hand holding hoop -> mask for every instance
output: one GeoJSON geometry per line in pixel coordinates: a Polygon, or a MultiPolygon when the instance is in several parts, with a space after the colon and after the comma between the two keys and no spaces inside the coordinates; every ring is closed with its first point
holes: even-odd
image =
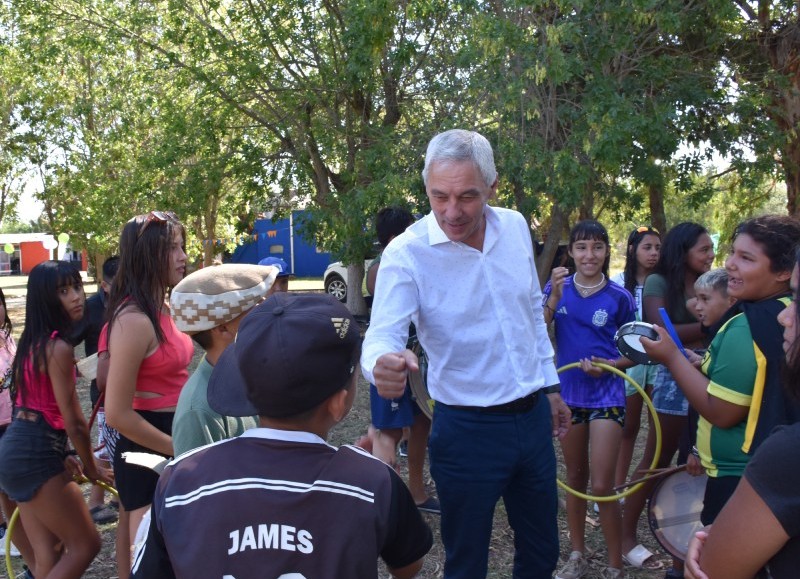
{"type": "MultiPolygon", "coordinates": [[[[601,368],[618,375],[631,384],[642,396],[653,419],[653,426],[656,438],[656,446],[652,463],[651,462],[650,469],[656,468],[661,452],[661,432],[660,423],[657,416],[656,410],[649,397],[638,383],[627,375],[627,374],[612,366],[600,363],[595,364],[601,368]]],[[[616,501],[637,491],[643,486],[644,482],[637,483],[621,493],[604,496],[595,496],[575,490],[559,479],[557,479],[557,485],[567,492],[581,499],[600,502],[605,502],[616,501]]],[[[576,362],[561,367],[557,369],[558,373],[574,368],[580,368],[580,363],[576,362]]]]}
{"type": "Polygon", "coordinates": [[[593,356],[591,359],[587,358],[581,358],[579,361],[581,368],[586,374],[594,378],[599,378],[603,373],[603,368],[597,364],[608,365],[606,359],[596,359],[593,356]]]}

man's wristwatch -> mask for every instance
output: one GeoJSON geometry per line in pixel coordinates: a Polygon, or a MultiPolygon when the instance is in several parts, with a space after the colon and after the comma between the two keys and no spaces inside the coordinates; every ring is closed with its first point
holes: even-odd
{"type": "Polygon", "coordinates": [[[556,384],[554,385],[548,386],[542,389],[542,390],[545,394],[549,394],[560,393],[561,391],[561,386],[560,384],[556,384]]]}

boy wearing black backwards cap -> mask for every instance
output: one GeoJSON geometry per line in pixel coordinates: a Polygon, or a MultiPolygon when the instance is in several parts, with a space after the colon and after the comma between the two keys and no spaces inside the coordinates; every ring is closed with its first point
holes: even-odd
{"type": "Polygon", "coordinates": [[[305,577],[378,578],[377,557],[383,558],[395,578],[411,578],[420,570],[423,558],[432,545],[432,537],[404,483],[392,469],[360,449],[348,445],[337,449],[324,442],[330,429],[347,415],[355,397],[361,340],[358,326],[349,311],[330,295],[278,294],[254,308],[240,325],[236,341],[221,355],[209,381],[209,404],[222,415],[259,415],[260,426],[241,435],[185,454],[169,464],[161,476],[152,505],[152,520],[146,543],[134,560],[133,576],[141,578],[184,577],[305,577]]]}

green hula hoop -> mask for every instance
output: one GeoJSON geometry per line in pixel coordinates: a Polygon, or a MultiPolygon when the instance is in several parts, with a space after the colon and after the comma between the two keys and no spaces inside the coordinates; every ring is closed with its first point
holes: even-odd
{"type": "MultiPolygon", "coordinates": [[[[19,508],[17,507],[11,515],[8,522],[6,533],[4,538],[5,546],[5,560],[7,572],[9,578],[14,577],[14,571],[12,566],[11,547],[11,532],[19,517],[19,508]]],[[[101,481],[92,481],[84,476],[74,479],[78,484],[82,484],[88,482],[98,485],[118,498],[118,492],[114,487],[101,481]]]]}
{"type": "MultiPolygon", "coordinates": [[[[647,406],[650,414],[653,419],[653,426],[655,430],[656,440],[656,444],[654,456],[650,466],[651,470],[657,466],[661,451],[662,438],[660,424],[658,419],[657,412],[650,399],[640,385],[628,375],[615,367],[603,363],[593,362],[593,365],[618,375],[628,382],[639,392],[647,406]]],[[[603,502],[617,501],[638,491],[646,483],[643,481],[631,486],[622,492],[604,496],[595,496],[575,490],[559,479],[557,479],[557,485],[567,492],[577,497],[588,501],[603,502]]],[[[561,367],[556,370],[559,373],[570,369],[582,367],[578,361],[561,367]]]]}

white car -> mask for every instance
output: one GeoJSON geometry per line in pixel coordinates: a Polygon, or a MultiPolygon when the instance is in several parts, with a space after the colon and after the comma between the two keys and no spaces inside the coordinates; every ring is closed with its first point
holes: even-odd
{"type": "MultiPolygon", "coordinates": [[[[330,264],[326,269],[323,275],[324,285],[325,292],[330,294],[343,303],[347,300],[348,287],[351,285],[348,280],[347,268],[342,262],[338,261],[330,264]]],[[[364,269],[365,275],[370,264],[374,258],[371,258],[364,261],[364,269]]]]}

